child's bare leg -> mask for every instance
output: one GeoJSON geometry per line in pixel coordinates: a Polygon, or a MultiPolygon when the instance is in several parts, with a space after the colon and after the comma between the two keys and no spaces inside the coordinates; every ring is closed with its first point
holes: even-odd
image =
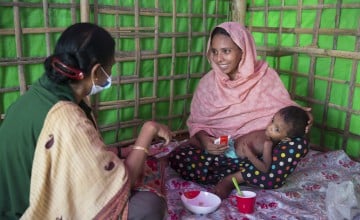
{"type": "Polygon", "coordinates": [[[229,175],[224,178],[219,182],[218,182],[213,190],[213,194],[214,193],[220,197],[222,199],[223,199],[227,198],[229,194],[230,194],[234,187],[234,185],[232,183],[231,177],[234,175],[229,175]]]}
{"type": "Polygon", "coordinates": [[[236,173],[234,173],[229,175],[224,178],[218,183],[217,184],[213,190],[213,194],[214,193],[220,197],[222,199],[226,199],[235,187],[232,181],[232,177],[234,177],[238,180],[237,181],[239,184],[244,182],[241,172],[240,171],[236,173]]]}

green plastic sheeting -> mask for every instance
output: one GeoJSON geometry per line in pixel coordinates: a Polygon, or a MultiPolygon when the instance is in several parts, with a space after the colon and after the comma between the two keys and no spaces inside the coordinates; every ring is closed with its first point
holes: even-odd
{"type": "MultiPolygon", "coordinates": [[[[182,97],[191,94],[195,89],[200,75],[207,72],[210,67],[204,53],[209,32],[215,25],[230,19],[231,1],[158,0],[159,10],[168,16],[158,16],[159,38],[156,43],[153,33],[138,40],[142,52],[156,52],[160,55],[155,62],[153,58],[143,59],[138,63],[132,60],[125,60],[114,65],[111,76],[126,78],[138,73],[138,77],[144,79],[136,85],[130,82],[115,86],[101,93],[98,97],[103,103],[119,100],[127,100],[132,101],[138,98],[144,100],[155,97],[160,100],[156,104],[144,103],[138,106],[131,105],[119,108],[102,109],[96,113],[106,144],[113,144],[136,137],[136,127],[116,125],[136,119],[143,120],[154,119],[169,125],[174,131],[186,129],[186,118],[192,98],[180,98],[169,101],[169,96],[182,97]],[[159,78],[155,88],[152,80],[156,70],[159,78]],[[187,33],[190,29],[194,33],[204,33],[189,37],[187,33]],[[166,35],[173,32],[184,33],[176,36],[166,35]],[[174,21],[172,15],[174,9],[178,15],[174,21]],[[190,56],[182,55],[190,52],[199,54],[190,56]],[[202,14],[206,16],[186,16],[190,14],[202,14]],[[210,16],[218,13],[223,16],[210,16]],[[183,75],[190,76],[187,80],[183,75]]],[[[265,60],[278,71],[285,85],[299,104],[312,107],[315,123],[311,132],[311,142],[317,144],[322,143],[332,149],[345,149],[348,154],[355,157],[360,157],[360,101],[359,94],[360,70],[357,60],[328,57],[312,57],[305,53],[301,53],[296,57],[292,55],[258,57],[265,60]],[[342,131],[345,130],[351,134],[345,142],[342,131]],[[291,76],[292,71],[298,73],[298,77],[291,76]],[[327,90],[331,95],[327,101],[327,90]],[[313,88],[308,88],[313,82],[313,88]],[[350,123],[345,122],[350,117],[350,123]]],[[[0,38],[0,105],[0,113],[4,114],[9,106],[20,96],[19,88],[18,64],[5,64],[5,61],[14,60],[18,57],[14,34],[2,34],[0,38]]],[[[298,10],[269,10],[267,15],[265,10],[248,11],[246,17],[246,25],[252,27],[313,28],[317,18],[317,9],[301,9],[301,25],[297,26],[298,10]]],[[[22,36],[22,56],[28,58],[38,58],[39,62],[29,62],[24,65],[26,85],[31,85],[43,72],[42,60],[50,54],[45,43],[47,39],[45,33],[29,33],[22,36]]],[[[265,33],[258,31],[252,31],[257,47],[307,47],[313,43],[313,35],[304,33],[297,36],[292,33],[265,33]]],[[[336,8],[321,9],[320,28],[333,28],[359,30],[360,8],[342,8],[338,24],[335,23],[336,8]]],[[[102,13],[96,17],[98,24],[106,28],[123,27],[134,27],[137,22],[142,27],[155,27],[155,17],[149,13],[144,13],[137,17],[132,13],[119,15],[102,13]]],[[[346,51],[359,51],[359,36],[319,34],[317,46],[322,49],[346,51]]],[[[21,28],[37,28],[45,26],[41,0],[28,0],[23,2],[38,3],[36,7],[20,7],[21,28]]],[[[64,28],[73,23],[80,21],[80,13],[77,7],[75,19],[70,7],[50,8],[49,26],[64,28]]],[[[14,7],[0,6],[0,29],[14,29],[14,7]]],[[[249,7],[265,7],[265,1],[268,7],[285,6],[298,6],[299,0],[274,1],[253,0],[247,2],[249,7]]],[[[116,38],[116,50],[123,53],[136,51],[136,39],[129,36],[116,38]]],[[[108,8],[115,4],[120,8],[134,8],[134,0],[124,0],[116,1],[110,0],[97,1],[108,8]]],[[[140,9],[155,9],[157,1],[147,0],[138,0],[140,9]]],[[[52,52],[60,32],[48,33],[52,52]]],[[[358,3],[356,0],[350,1],[323,0],[323,4],[335,5],[339,2],[346,4],[358,3]]],[[[303,7],[318,5],[318,0],[302,0],[303,7]]],[[[48,3],[70,4],[67,0],[52,0],[48,3]]],[[[90,22],[95,20],[94,14],[90,11],[90,22]]]]}

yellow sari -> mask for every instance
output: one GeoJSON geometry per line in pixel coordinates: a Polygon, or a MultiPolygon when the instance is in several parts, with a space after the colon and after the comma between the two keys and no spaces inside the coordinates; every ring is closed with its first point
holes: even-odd
{"type": "Polygon", "coordinates": [[[47,115],[44,124],[36,146],[32,170],[30,194],[30,205],[24,214],[21,219],[118,219],[120,215],[125,220],[127,216],[128,199],[130,191],[130,184],[128,180],[128,174],[125,164],[112,152],[107,151],[100,135],[92,123],[75,103],[66,101],[61,101],[54,105],[47,115]]]}

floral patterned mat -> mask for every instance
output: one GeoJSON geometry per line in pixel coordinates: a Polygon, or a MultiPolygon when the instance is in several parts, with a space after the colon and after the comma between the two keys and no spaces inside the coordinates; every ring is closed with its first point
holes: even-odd
{"type": "MultiPolygon", "coordinates": [[[[197,215],[192,213],[185,208],[181,201],[180,196],[184,191],[195,190],[202,190],[206,191],[210,190],[212,186],[201,185],[181,179],[177,173],[164,163],[164,159],[169,152],[176,147],[180,143],[174,142],[167,147],[160,150],[159,146],[152,146],[156,158],[160,159],[161,163],[158,163],[158,177],[162,176],[160,181],[162,190],[166,197],[168,206],[168,213],[167,220],[176,220],[215,219],[213,220],[238,219],[242,220],[249,219],[272,219],[309,219],[324,220],[329,219],[327,210],[326,199],[328,184],[333,183],[339,184],[345,181],[350,181],[354,183],[354,188],[357,198],[360,198],[360,163],[352,160],[342,150],[326,152],[327,153],[311,150],[298,165],[295,171],[289,176],[285,185],[279,189],[273,190],[265,190],[243,186],[242,190],[251,190],[257,192],[257,197],[254,214],[241,214],[236,210],[234,197],[235,193],[235,189],[228,198],[223,200],[220,206],[215,212],[205,215],[197,215]]],[[[360,209],[356,209],[356,214],[352,213],[352,219],[360,219],[360,209]]]]}

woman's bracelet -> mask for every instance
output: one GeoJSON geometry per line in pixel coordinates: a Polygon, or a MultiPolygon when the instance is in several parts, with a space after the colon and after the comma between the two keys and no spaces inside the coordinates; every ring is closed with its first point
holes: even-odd
{"type": "Polygon", "coordinates": [[[135,147],[134,145],[132,149],[135,150],[141,150],[145,152],[145,154],[149,155],[149,152],[147,148],[142,146],[136,145],[135,147]]]}

